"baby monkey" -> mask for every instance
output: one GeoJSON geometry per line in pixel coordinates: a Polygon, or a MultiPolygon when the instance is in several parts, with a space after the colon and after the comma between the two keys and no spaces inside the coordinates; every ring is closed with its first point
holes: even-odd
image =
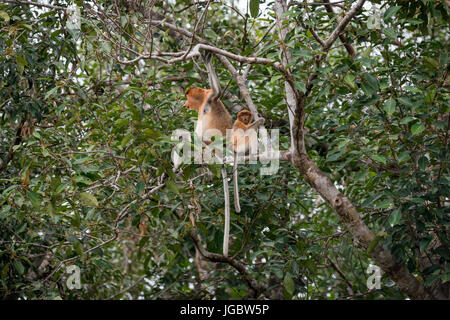
{"type": "Polygon", "coordinates": [[[260,118],[251,124],[249,124],[253,118],[251,112],[247,110],[243,110],[238,113],[237,118],[233,126],[233,130],[231,136],[231,141],[233,146],[234,156],[233,184],[234,190],[234,197],[235,211],[240,212],[241,210],[239,201],[238,180],[237,165],[238,167],[238,155],[244,155],[248,150],[250,154],[254,154],[257,150],[257,134],[255,128],[256,128],[264,123],[264,119],[260,118]]]}

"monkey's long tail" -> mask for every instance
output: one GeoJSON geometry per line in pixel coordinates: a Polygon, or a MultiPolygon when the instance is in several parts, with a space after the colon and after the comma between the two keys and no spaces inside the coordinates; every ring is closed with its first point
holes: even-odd
{"type": "Polygon", "coordinates": [[[239,194],[238,181],[238,169],[237,156],[237,152],[234,152],[234,163],[233,174],[234,200],[235,212],[238,213],[241,211],[240,204],[239,194]]]}
{"type": "Polygon", "coordinates": [[[230,209],[229,190],[227,176],[225,164],[223,164],[221,170],[223,182],[224,191],[225,207],[225,223],[224,228],[223,249],[223,254],[224,256],[228,256],[229,239],[230,221],[230,209]]]}

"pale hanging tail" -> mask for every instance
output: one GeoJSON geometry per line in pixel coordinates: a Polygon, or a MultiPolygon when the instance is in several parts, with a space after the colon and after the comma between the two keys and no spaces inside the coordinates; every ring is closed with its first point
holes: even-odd
{"type": "Polygon", "coordinates": [[[234,152],[234,163],[233,174],[234,200],[235,212],[238,213],[241,211],[240,204],[239,194],[238,181],[238,167],[237,156],[237,152],[234,152]]]}
{"type": "Polygon", "coordinates": [[[227,176],[226,169],[225,165],[222,165],[221,171],[222,175],[224,191],[225,209],[224,235],[223,242],[223,254],[224,256],[228,256],[229,239],[230,221],[230,209],[229,190],[227,176]]]}

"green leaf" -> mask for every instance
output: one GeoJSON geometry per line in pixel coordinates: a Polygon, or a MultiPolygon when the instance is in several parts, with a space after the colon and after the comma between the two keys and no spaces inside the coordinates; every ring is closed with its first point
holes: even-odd
{"type": "Polygon", "coordinates": [[[427,287],[431,286],[437,279],[438,281],[439,276],[434,274],[432,275],[424,282],[424,286],[427,287]]]}
{"type": "Polygon", "coordinates": [[[326,162],[332,162],[338,160],[343,153],[344,152],[339,152],[335,153],[328,153],[327,155],[326,162]]]}
{"type": "Polygon", "coordinates": [[[378,209],[385,209],[390,207],[392,203],[388,200],[384,200],[384,201],[379,202],[374,206],[378,209]]]}
{"type": "Polygon", "coordinates": [[[401,213],[402,212],[398,209],[396,209],[391,212],[391,213],[388,220],[391,227],[393,227],[398,224],[402,216],[401,213]]]}
{"type": "Polygon", "coordinates": [[[16,233],[19,234],[23,232],[27,226],[27,223],[25,222],[23,223],[16,229],[16,233]]]}
{"type": "Polygon", "coordinates": [[[398,156],[398,160],[400,164],[402,162],[410,159],[409,151],[404,151],[398,156]]]}
{"type": "Polygon", "coordinates": [[[405,86],[404,89],[414,93],[422,93],[422,90],[417,87],[413,86],[405,86]]]}
{"type": "Polygon", "coordinates": [[[306,88],[304,83],[301,81],[296,81],[295,84],[295,88],[302,92],[303,93],[307,92],[306,91],[306,88]]]}
{"type": "Polygon", "coordinates": [[[77,254],[77,255],[81,256],[83,253],[83,249],[82,244],[78,241],[76,242],[75,242],[73,246],[74,250],[77,254]]]}
{"type": "Polygon", "coordinates": [[[221,165],[219,164],[209,164],[208,167],[212,173],[213,173],[215,177],[220,178],[221,174],[221,165]]]}
{"type": "Polygon", "coordinates": [[[33,206],[33,207],[37,207],[41,204],[42,200],[42,197],[37,193],[33,191],[27,191],[27,195],[33,206]]]}
{"type": "Polygon", "coordinates": [[[145,183],[143,181],[139,181],[136,185],[136,192],[140,195],[144,192],[145,188],[145,183]]]}
{"type": "Polygon", "coordinates": [[[128,125],[129,121],[129,119],[124,118],[126,119],[120,118],[122,119],[117,119],[115,122],[114,127],[115,125],[115,130],[118,131],[128,125]]]}
{"type": "Polygon", "coordinates": [[[418,165],[421,170],[425,170],[428,164],[428,160],[427,157],[423,156],[418,160],[418,165]]]}
{"type": "Polygon", "coordinates": [[[47,211],[49,215],[53,216],[56,215],[56,209],[53,203],[49,202],[51,203],[48,203],[47,207],[47,211]]]}
{"type": "Polygon", "coordinates": [[[414,119],[416,118],[409,116],[404,118],[398,123],[402,124],[406,124],[414,120],[416,120],[414,119]]]}
{"type": "Polygon", "coordinates": [[[413,102],[409,99],[405,97],[402,97],[398,98],[398,101],[403,104],[410,107],[414,107],[414,106],[413,102]]]}
{"type": "Polygon", "coordinates": [[[18,67],[20,73],[22,74],[24,70],[25,66],[27,66],[28,65],[26,61],[22,56],[18,55],[16,57],[17,68],[18,67]]]}
{"type": "Polygon", "coordinates": [[[4,20],[7,23],[9,23],[10,19],[9,15],[7,14],[8,13],[2,10],[1,12],[0,10],[0,18],[4,20]]]}
{"type": "Polygon", "coordinates": [[[395,111],[396,103],[395,99],[388,99],[390,100],[386,100],[383,107],[383,110],[389,115],[393,114],[395,111]]]}
{"type": "Polygon", "coordinates": [[[347,74],[344,78],[345,83],[351,87],[351,88],[356,89],[355,78],[355,76],[351,74],[347,74]]]}
{"type": "Polygon", "coordinates": [[[55,193],[58,194],[64,190],[68,185],[65,183],[60,184],[57,188],[56,187],[55,193]]]}
{"type": "Polygon", "coordinates": [[[421,24],[425,21],[424,20],[413,18],[409,19],[408,18],[407,22],[413,25],[416,25],[421,24]]]}
{"type": "Polygon", "coordinates": [[[374,91],[378,91],[379,89],[379,85],[377,79],[375,77],[368,73],[365,73],[364,76],[364,78],[373,90],[374,91]]]}
{"type": "Polygon", "coordinates": [[[308,50],[302,49],[301,48],[296,50],[295,49],[294,54],[297,55],[307,58],[312,58],[313,56],[312,52],[308,50]]]}
{"type": "Polygon", "coordinates": [[[28,64],[24,57],[20,55],[17,55],[16,57],[16,61],[21,67],[22,65],[22,69],[24,66],[28,66],[28,64]]]}
{"type": "Polygon", "coordinates": [[[32,31],[33,29],[33,28],[30,24],[22,23],[21,25],[27,29],[28,31],[32,31]]]}
{"type": "Polygon", "coordinates": [[[367,28],[371,30],[379,29],[380,27],[379,18],[374,15],[370,15],[367,20],[367,28]]]}
{"type": "Polygon", "coordinates": [[[167,189],[171,191],[176,194],[178,194],[180,192],[178,187],[175,182],[171,181],[173,180],[168,180],[166,183],[166,185],[167,189]]]}
{"type": "Polygon", "coordinates": [[[91,194],[86,192],[82,192],[79,196],[81,201],[83,205],[87,206],[98,207],[98,205],[99,205],[97,200],[96,197],[91,194]]]}
{"type": "Polygon", "coordinates": [[[81,223],[81,218],[78,212],[76,211],[71,220],[71,224],[76,227],[80,227],[81,223]]]}
{"type": "Polygon", "coordinates": [[[3,279],[5,279],[7,276],[10,265],[10,263],[6,263],[2,270],[1,277],[3,279]]]}
{"type": "Polygon", "coordinates": [[[428,238],[422,238],[419,242],[419,247],[421,251],[425,251],[432,239],[431,237],[426,237],[428,238]]]}
{"type": "Polygon", "coordinates": [[[385,157],[380,155],[373,155],[372,157],[375,161],[385,164],[387,163],[387,161],[385,157]]]}
{"type": "Polygon", "coordinates": [[[250,5],[249,3],[250,8],[250,12],[252,17],[255,18],[258,16],[259,12],[259,0],[250,0],[250,5]]]}
{"type": "Polygon", "coordinates": [[[398,37],[397,33],[391,28],[387,28],[383,30],[384,34],[389,38],[392,39],[397,39],[398,37]]]}
{"type": "Polygon", "coordinates": [[[295,288],[295,285],[293,279],[287,274],[284,278],[283,282],[284,286],[284,288],[290,297],[291,296],[292,296],[294,292],[295,288]]]}
{"type": "Polygon", "coordinates": [[[123,147],[125,147],[132,138],[132,135],[130,134],[126,135],[125,135],[120,144],[123,147]]]}
{"type": "Polygon", "coordinates": [[[25,268],[22,263],[21,261],[16,259],[16,260],[13,261],[14,268],[15,268],[19,275],[23,275],[25,270],[25,268]]]}
{"type": "Polygon", "coordinates": [[[345,139],[339,143],[337,147],[337,149],[341,149],[351,142],[353,140],[347,139],[345,139]]]}
{"type": "Polygon", "coordinates": [[[425,57],[424,60],[424,64],[430,71],[435,72],[439,70],[439,65],[438,61],[430,57],[425,57]]]}
{"type": "Polygon", "coordinates": [[[393,6],[389,8],[388,8],[384,14],[384,21],[386,22],[402,8],[401,6],[393,6]]]}
{"type": "Polygon", "coordinates": [[[362,83],[361,86],[361,88],[366,96],[371,97],[373,93],[373,89],[372,88],[368,83],[362,83]]]}
{"type": "Polygon", "coordinates": [[[51,96],[57,91],[59,87],[56,86],[50,90],[45,94],[44,99],[48,99],[51,96]]]}
{"type": "Polygon", "coordinates": [[[41,151],[41,152],[44,157],[48,157],[50,154],[46,148],[42,148],[41,151]]]}
{"type": "Polygon", "coordinates": [[[416,124],[414,124],[411,128],[411,132],[413,135],[417,135],[424,131],[425,129],[425,128],[422,124],[418,123],[416,124]]]}

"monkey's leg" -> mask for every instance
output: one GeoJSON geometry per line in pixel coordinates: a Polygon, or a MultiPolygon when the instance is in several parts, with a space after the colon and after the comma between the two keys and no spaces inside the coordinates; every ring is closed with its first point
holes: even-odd
{"type": "Polygon", "coordinates": [[[234,200],[235,212],[238,213],[241,211],[240,204],[239,194],[238,181],[238,162],[237,152],[234,152],[234,161],[233,176],[234,200]]]}
{"type": "Polygon", "coordinates": [[[224,191],[225,209],[225,216],[223,246],[223,254],[224,256],[228,256],[229,239],[230,219],[230,208],[229,193],[227,176],[225,164],[224,163],[221,170],[223,182],[224,191]]]}
{"type": "Polygon", "coordinates": [[[213,93],[211,97],[214,101],[220,97],[221,89],[219,80],[212,64],[212,55],[213,54],[209,53],[208,54],[204,56],[204,61],[206,69],[208,73],[208,76],[211,88],[213,89],[213,93]]]}

